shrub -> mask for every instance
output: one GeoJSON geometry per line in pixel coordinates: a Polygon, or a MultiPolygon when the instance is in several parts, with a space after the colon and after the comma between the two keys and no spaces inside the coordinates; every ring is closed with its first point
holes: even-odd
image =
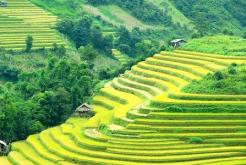
{"type": "Polygon", "coordinates": [[[226,35],[228,35],[233,36],[234,34],[231,30],[225,29],[224,29],[222,33],[226,35]]]}
{"type": "Polygon", "coordinates": [[[227,85],[222,81],[216,81],[218,82],[214,82],[212,86],[211,84],[211,86],[217,89],[221,89],[225,87],[227,85]]]}
{"type": "Polygon", "coordinates": [[[188,142],[192,144],[200,144],[204,142],[204,139],[203,139],[199,137],[192,137],[190,138],[189,138],[188,142]]]}
{"type": "Polygon", "coordinates": [[[221,71],[216,71],[213,76],[214,79],[217,80],[222,80],[226,77],[224,75],[221,71]]]}
{"type": "Polygon", "coordinates": [[[243,35],[243,38],[246,39],[246,30],[243,35]]]}
{"type": "Polygon", "coordinates": [[[231,66],[229,66],[228,69],[228,73],[233,75],[237,73],[237,71],[235,67],[231,66]]]}
{"type": "Polygon", "coordinates": [[[230,65],[234,67],[238,66],[237,63],[233,63],[230,65]]]}
{"type": "Polygon", "coordinates": [[[174,105],[172,106],[170,106],[165,109],[166,111],[171,112],[183,112],[184,109],[178,106],[174,105]]]}
{"type": "Polygon", "coordinates": [[[57,54],[60,56],[65,56],[66,54],[66,49],[64,45],[60,45],[62,46],[58,47],[57,54]]]}
{"type": "Polygon", "coordinates": [[[33,46],[33,37],[30,35],[29,34],[26,38],[26,52],[30,52],[33,46]]]}

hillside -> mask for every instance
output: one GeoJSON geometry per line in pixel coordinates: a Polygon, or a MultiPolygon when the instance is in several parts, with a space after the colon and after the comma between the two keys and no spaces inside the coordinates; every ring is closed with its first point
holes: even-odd
{"type": "Polygon", "coordinates": [[[215,35],[213,36],[207,36],[200,38],[190,40],[188,43],[183,46],[182,47],[181,49],[185,50],[192,51],[216,54],[226,55],[245,56],[246,56],[246,39],[244,39],[240,37],[235,36],[219,35],[215,35]]]}
{"type": "Polygon", "coordinates": [[[214,74],[209,74],[201,80],[199,81],[195,81],[190,84],[182,90],[188,93],[193,93],[214,94],[227,94],[242,95],[246,95],[246,84],[244,83],[245,79],[246,71],[246,66],[244,65],[231,64],[229,67],[224,70],[215,72],[214,74]]]}
{"type": "Polygon", "coordinates": [[[171,2],[172,1],[166,0],[150,0],[148,1],[152,3],[161,9],[164,10],[166,10],[169,16],[171,17],[172,21],[173,22],[182,25],[180,26],[185,26],[190,29],[196,28],[194,26],[194,25],[191,20],[190,20],[186,17],[185,17],[183,13],[176,8],[171,2]]]}
{"type": "Polygon", "coordinates": [[[139,28],[142,30],[149,30],[156,34],[158,33],[160,38],[164,38],[164,35],[170,37],[176,34],[179,35],[183,33],[184,36],[187,36],[187,29],[181,29],[177,30],[173,27],[177,27],[176,23],[180,23],[182,25],[187,25],[188,29],[193,25],[188,25],[189,24],[187,19],[179,19],[183,21],[179,21],[176,19],[183,14],[173,8],[173,4],[167,7],[169,14],[165,12],[161,12],[160,8],[148,2],[147,5],[150,9],[154,13],[148,12],[149,9],[141,6],[136,3],[131,9],[125,6],[131,6],[127,4],[132,2],[128,1],[119,3],[110,2],[106,3],[94,1],[80,1],[76,0],[69,6],[69,0],[61,1],[62,0],[49,1],[49,2],[42,0],[30,0],[35,4],[42,7],[60,17],[75,17],[84,13],[94,16],[95,22],[106,32],[110,31],[111,33],[116,31],[115,27],[124,26],[130,30],[135,27],[139,28]],[[171,13],[175,13],[174,23],[171,20],[171,13]],[[134,9],[139,9],[137,8],[141,9],[137,12],[134,12],[134,9]],[[151,21],[151,19],[155,19],[157,21],[151,21]]]}
{"type": "Polygon", "coordinates": [[[82,164],[97,165],[244,165],[246,158],[246,45],[246,3],[242,0],[195,0],[189,1],[181,0],[39,0],[0,0],[0,140],[0,165],[78,165],[82,164]],[[171,39],[181,38],[187,41],[179,47],[171,46],[171,39]]]}
{"type": "Polygon", "coordinates": [[[98,7],[94,7],[90,5],[84,5],[84,7],[83,7],[85,11],[97,17],[99,16],[103,20],[117,27],[124,26],[128,29],[130,30],[134,28],[135,27],[137,27],[143,30],[145,29],[149,29],[154,28],[153,26],[149,26],[143,23],[128,13],[126,11],[115,5],[103,5],[98,7]]]}
{"type": "Polygon", "coordinates": [[[54,16],[40,8],[34,5],[27,0],[18,0],[20,1],[12,0],[8,0],[8,7],[1,7],[0,10],[0,48],[11,49],[16,49],[20,50],[25,49],[25,40],[28,34],[33,37],[33,48],[41,48],[45,47],[48,48],[52,47],[53,43],[64,44],[64,42],[57,32],[53,28],[56,22],[57,18],[58,17],[54,16]]]}
{"type": "Polygon", "coordinates": [[[170,0],[175,7],[180,11],[190,20],[194,23],[196,27],[201,33],[208,34],[221,32],[226,29],[232,31],[232,32],[237,34],[241,34],[243,30],[245,30],[246,25],[245,23],[246,15],[244,11],[246,7],[246,4],[244,0],[231,1],[229,0],[202,0],[192,1],[180,0],[178,1],[174,0],[170,0]]]}
{"type": "Polygon", "coordinates": [[[13,143],[11,153],[6,157],[0,157],[0,163],[6,164],[57,164],[79,164],[83,163],[94,164],[191,164],[239,164],[244,162],[245,158],[245,116],[246,96],[228,95],[187,95],[179,90],[194,79],[199,80],[205,75],[210,72],[225,68],[233,62],[238,63],[246,63],[246,58],[242,57],[224,56],[220,56],[181,51],[175,52],[162,52],[151,57],[133,67],[130,71],[106,84],[104,88],[100,90],[99,94],[93,97],[93,107],[97,114],[91,119],[72,117],[65,123],[60,126],[48,129],[36,135],[32,135],[25,141],[13,143]]]}

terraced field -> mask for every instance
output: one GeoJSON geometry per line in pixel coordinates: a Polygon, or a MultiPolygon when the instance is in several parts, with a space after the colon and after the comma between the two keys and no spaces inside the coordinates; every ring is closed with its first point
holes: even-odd
{"type": "Polygon", "coordinates": [[[215,55],[181,51],[173,52],[162,52],[153,56],[138,64],[121,76],[108,83],[93,100],[94,109],[97,113],[92,119],[85,119],[73,117],[60,126],[48,129],[38,134],[30,136],[27,140],[20,142],[12,143],[12,151],[7,157],[0,157],[0,164],[18,164],[22,165],[37,164],[55,164],[70,165],[74,164],[141,165],[165,164],[169,165],[176,164],[188,165],[193,164],[212,164],[216,165],[227,164],[246,164],[246,96],[220,95],[199,95],[180,93],[181,88],[187,84],[192,80],[201,78],[208,73],[224,68],[233,62],[240,63],[246,63],[246,57],[217,56],[215,55]],[[204,139],[201,141],[196,141],[193,139],[204,139]]]}
{"type": "Polygon", "coordinates": [[[20,50],[25,48],[25,40],[28,35],[32,35],[34,40],[33,45],[34,48],[50,48],[53,43],[62,44],[63,42],[61,38],[54,28],[53,28],[55,23],[58,17],[51,15],[51,14],[36,6],[27,0],[8,0],[8,7],[0,7],[0,48],[20,50]]]}
{"type": "Polygon", "coordinates": [[[130,60],[128,56],[123,54],[119,51],[115,49],[114,50],[113,48],[112,53],[117,60],[122,64],[125,64],[130,60]]]}

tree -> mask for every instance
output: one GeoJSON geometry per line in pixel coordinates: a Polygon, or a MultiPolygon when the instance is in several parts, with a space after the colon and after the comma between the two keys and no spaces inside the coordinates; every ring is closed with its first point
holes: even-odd
{"type": "MultiPolygon", "coordinates": [[[[15,83],[6,83],[0,87],[0,91],[1,95],[0,100],[0,138],[8,142],[15,140],[20,140],[24,139],[29,135],[41,131],[49,126],[53,126],[65,121],[73,112],[78,105],[84,102],[88,102],[92,94],[94,83],[94,76],[89,69],[87,64],[83,62],[79,63],[73,59],[68,59],[65,57],[60,59],[53,55],[48,62],[48,66],[42,69],[31,72],[22,71],[18,76],[18,81],[15,83]]],[[[91,59],[91,56],[87,57],[91,59]]]]}
{"type": "Polygon", "coordinates": [[[30,35],[29,34],[26,38],[26,52],[30,52],[33,46],[33,37],[30,35]]]}
{"type": "Polygon", "coordinates": [[[76,48],[79,48],[80,46],[84,46],[88,44],[89,44],[91,36],[91,32],[92,20],[90,17],[86,16],[83,17],[76,22],[75,23],[74,28],[73,26],[73,31],[71,36],[74,41],[76,45],[76,48]]]}
{"type": "Polygon", "coordinates": [[[103,36],[103,34],[100,28],[98,27],[93,27],[91,31],[91,41],[93,45],[93,47],[108,54],[112,54],[111,49],[112,51],[113,45],[113,37],[110,35],[103,36]]]}
{"type": "Polygon", "coordinates": [[[234,34],[231,30],[225,29],[224,29],[222,33],[226,35],[230,35],[233,36],[234,34]]]}
{"type": "Polygon", "coordinates": [[[87,61],[89,63],[90,63],[95,59],[98,54],[98,52],[90,45],[88,45],[84,47],[80,47],[79,50],[80,55],[81,59],[87,61]]]}
{"type": "Polygon", "coordinates": [[[60,45],[62,46],[59,46],[56,52],[58,56],[62,57],[66,55],[66,49],[64,45],[60,45]]]}
{"type": "Polygon", "coordinates": [[[66,35],[71,36],[72,34],[73,29],[74,27],[74,23],[71,19],[67,18],[65,19],[64,19],[58,22],[56,26],[58,31],[66,35]]]}
{"type": "Polygon", "coordinates": [[[243,38],[246,39],[246,30],[243,35],[243,38]]]}
{"type": "MultiPolygon", "coordinates": [[[[104,36],[99,26],[96,26],[92,27],[93,22],[91,17],[87,16],[83,16],[83,17],[77,20],[70,20],[64,19],[66,20],[60,21],[57,25],[57,29],[62,33],[68,36],[75,44],[77,49],[83,46],[91,45],[100,52],[102,52],[108,55],[112,55],[113,41],[113,37],[108,35],[104,36]]],[[[57,45],[53,45],[53,50],[58,50],[58,49],[57,45]]],[[[63,53],[57,52],[61,55],[63,53]]],[[[62,49],[60,50],[64,50],[66,49],[62,49]]]]}

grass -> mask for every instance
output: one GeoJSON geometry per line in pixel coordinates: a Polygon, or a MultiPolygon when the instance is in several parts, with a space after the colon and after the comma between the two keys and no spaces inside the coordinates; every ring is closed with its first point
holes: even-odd
{"type": "Polygon", "coordinates": [[[217,35],[215,36],[207,36],[202,38],[194,39],[188,42],[188,43],[181,47],[182,50],[193,51],[207,53],[211,53],[223,55],[243,56],[246,56],[246,40],[242,38],[234,36],[217,35]]]}
{"type": "Polygon", "coordinates": [[[84,10],[92,14],[92,15],[99,16],[104,20],[116,26],[124,26],[129,29],[133,29],[135,27],[139,27],[140,29],[144,29],[152,27],[150,26],[145,24],[140,21],[116,5],[101,5],[97,7],[96,7],[89,5],[84,5],[84,10]]]}
{"type": "MultiPolygon", "coordinates": [[[[213,74],[209,74],[201,80],[197,81],[194,81],[187,86],[183,88],[183,91],[188,93],[209,94],[214,94],[241,95],[245,95],[246,93],[246,85],[244,82],[246,79],[245,74],[246,76],[246,67],[245,65],[233,66],[232,65],[226,69],[217,72],[213,74]]],[[[235,99],[240,99],[240,97],[235,96],[235,99]]],[[[216,96],[218,97],[214,99],[218,99],[220,97],[216,96]]],[[[226,100],[226,95],[225,98],[226,100]]]]}

